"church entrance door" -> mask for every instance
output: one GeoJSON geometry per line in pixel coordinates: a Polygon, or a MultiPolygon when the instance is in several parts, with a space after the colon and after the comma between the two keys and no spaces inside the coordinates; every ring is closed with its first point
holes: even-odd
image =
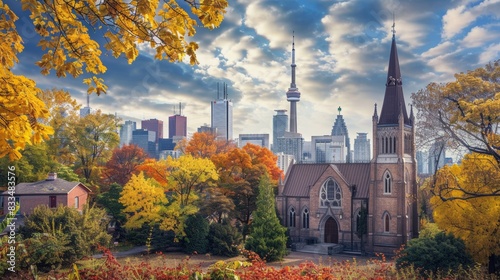
{"type": "Polygon", "coordinates": [[[324,230],[325,228],[324,237],[324,242],[327,243],[338,243],[338,236],[339,238],[338,230],[338,226],[336,221],[331,217],[329,217],[325,223],[325,225],[324,230]]]}

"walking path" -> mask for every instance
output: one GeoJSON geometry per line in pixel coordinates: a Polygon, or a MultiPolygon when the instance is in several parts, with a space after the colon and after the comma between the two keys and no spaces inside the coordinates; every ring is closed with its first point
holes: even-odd
{"type": "MultiPolygon", "coordinates": [[[[267,264],[274,267],[287,266],[294,266],[307,261],[310,261],[316,264],[328,265],[345,261],[353,261],[354,258],[360,264],[365,264],[371,257],[354,254],[336,253],[338,254],[329,255],[325,254],[323,248],[319,249],[314,249],[314,247],[307,246],[300,251],[292,251],[281,261],[267,264]]],[[[138,246],[126,251],[117,252],[113,252],[113,254],[116,258],[135,257],[139,257],[147,254],[147,246],[138,246]]],[[[207,254],[208,255],[198,255],[191,257],[191,261],[196,262],[200,262],[207,267],[212,264],[221,259],[221,258],[207,254]]],[[[179,261],[189,255],[178,253],[164,253],[165,256],[171,256],[179,259],[179,261]]],[[[97,259],[102,258],[103,254],[97,254],[92,256],[97,259]]]]}

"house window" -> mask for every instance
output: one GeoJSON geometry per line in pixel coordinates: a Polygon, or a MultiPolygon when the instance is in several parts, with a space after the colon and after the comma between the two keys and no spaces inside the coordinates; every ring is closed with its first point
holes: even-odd
{"type": "Polygon", "coordinates": [[[384,215],[383,219],[384,221],[384,231],[385,233],[389,233],[390,229],[390,217],[388,213],[386,212],[384,215]]]}
{"type": "Polygon", "coordinates": [[[292,207],[289,212],[289,227],[295,227],[295,209],[292,207]]]}
{"type": "Polygon", "coordinates": [[[337,182],[330,178],[325,182],[321,188],[320,193],[320,207],[341,207],[341,202],[342,196],[341,189],[337,182]]]}
{"type": "Polygon", "coordinates": [[[57,200],[56,196],[49,196],[49,207],[52,208],[56,208],[57,206],[57,200]]]}
{"type": "Polygon", "coordinates": [[[77,195],[74,199],[74,206],[77,210],[79,207],[79,198],[77,195]]]}
{"type": "Polygon", "coordinates": [[[391,194],[392,192],[392,179],[390,173],[387,171],[384,176],[384,193],[387,194],[391,194]]]}
{"type": "Polygon", "coordinates": [[[302,226],[304,229],[308,229],[309,227],[309,211],[306,207],[306,210],[305,208],[302,214],[302,226]]]}

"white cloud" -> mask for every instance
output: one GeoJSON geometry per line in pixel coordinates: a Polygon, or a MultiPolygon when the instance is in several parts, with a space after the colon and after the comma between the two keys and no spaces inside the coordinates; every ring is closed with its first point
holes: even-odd
{"type": "Polygon", "coordinates": [[[500,55],[500,43],[498,44],[493,44],[489,46],[480,54],[479,59],[479,63],[484,65],[494,60],[499,59],[500,55]]]}
{"type": "Polygon", "coordinates": [[[496,40],[500,35],[500,25],[496,24],[497,25],[480,27],[480,26],[473,27],[467,35],[463,39],[461,43],[463,47],[479,47],[484,45],[485,43],[496,40]]]}
{"type": "Polygon", "coordinates": [[[458,34],[468,27],[480,17],[486,17],[490,16],[496,19],[500,18],[500,0],[484,0],[480,4],[473,6],[461,5],[455,8],[448,10],[443,17],[443,28],[442,37],[445,39],[450,39],[458,34]]]}

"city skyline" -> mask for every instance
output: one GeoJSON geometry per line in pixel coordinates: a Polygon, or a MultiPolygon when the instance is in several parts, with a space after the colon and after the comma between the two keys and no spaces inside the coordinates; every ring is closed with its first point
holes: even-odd
{"type": "MultiPolygon", "coordinates": [[[[99,96],[91,96],[91,107],[113,115],[116,111],[123,120],[167,119],[173,105],[182,102],[184,115],[188,117],[188,133],[192,134],[201,126],[210,120],[210,103],[217,95],[217,83],[228,83],[228,95],[234,105],[234,135],[253,133],[272,133],[273,110],[290,108],[285,95],[290,86],[292,37],[295,36],[296,82],[302,98],[297,104],[298,130],[306,141],[315,135],[323,135],[329,132],[337,115],[336,109],[340,106],[350,133],[366,132],[371,140],[371,117],[375,103],[382,106],[392,33],[391,28],[394,20],[406,103],[411,102],[410,95],[430,83],[451,81],[455,73],[475,69],[498,57],[500,45],[494,41],[499,34],[500,1],[363,1],[328,2],[319,1],[253,1],[249,3],[238,1],[230,3],[226,17],[220,28],[210,31],[200,29],[194,40],[199,42],[198,56],[200,64],[191,68],[188,64],[153,61],[150,49],[142,45],[140,57],[131,66],[123,59],[116,60],[106,50],[103,59],[109,71],[103,77],[109,86],[108,94],[99,96]]],[[[77,78],[56,79],[54,75],[42,76],[39,68],[32,66],[41,54],[34,34],[26,37],[26,49],[20,56],[21,63],[13,70],[35,80],[42,89],[56,87],[68,90],[81,105],[86,103],[86,86],[77,78]]],[[[28,24],[27,15],[18,8],[14,10],[20,16],[19,25],[28,24]]]]}

